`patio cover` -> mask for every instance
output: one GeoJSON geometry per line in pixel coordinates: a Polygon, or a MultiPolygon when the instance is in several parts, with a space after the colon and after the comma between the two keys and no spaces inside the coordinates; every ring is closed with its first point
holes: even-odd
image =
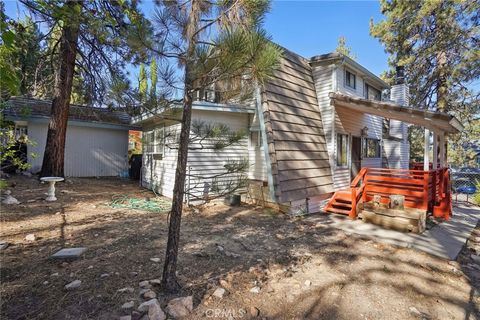
{"type": "Polygon", "coordinates": [[[337,92],[329,94],[332,103],[335,107],[339,106],[366,113],[418,125],[437,133],[457,133],[463,131],[463,126],[458,119],[453,116],[446,113],[431,111],[423,109],[402,106],[392,102],[376,101],[348,96],[337,92]]]}

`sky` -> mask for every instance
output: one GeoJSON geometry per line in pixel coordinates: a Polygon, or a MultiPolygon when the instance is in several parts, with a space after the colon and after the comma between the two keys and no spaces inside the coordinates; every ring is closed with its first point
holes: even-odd
{"type": "MultiPolygon", "coordinates": [[[[275,42],[290,50],[307,58],[320,54],[331,52],[335,50],[339,36],[346,36],[347,44],[352,49],[352,53],[356,55],[358,62],[377,75],[387,69],[387,60],[388,56],[384,51],[380,43],[369,35],[369,24],[371,17],[378,23],[382,18],[378,1],[292,1],[272,0],[272,7],[265,20],[265,28],[275,42]]],[[[7,15],[13,18],[18,16],[22,16],[22,12],[16,14],[19,6],[21,11],[25,11],[17,1],[5,0],[5,7],[7,15]]],[[[142,6],[147,14],[152,12],[152,2],[144,0],[142,6]]]]}

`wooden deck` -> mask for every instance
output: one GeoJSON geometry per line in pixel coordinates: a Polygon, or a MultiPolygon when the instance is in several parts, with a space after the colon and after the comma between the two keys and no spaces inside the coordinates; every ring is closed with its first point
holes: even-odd
{"type": "Polygon", "coordinates": [[[389,205],[390,195],[401,195],[405,197],[404,207],[409,208],[424,210],[435,217],[447,220],[450,218],[452,211],[451,192],[448,168],[441,168],[429,171],[374,168],[363,168],[350,185],[350,189],[337,191],[325,207],[325,212],[337,213],[347,215],[354,220],[362,210],[362,204],[372,202],[375,196],[380,196],[380,203],[389,205]]]}

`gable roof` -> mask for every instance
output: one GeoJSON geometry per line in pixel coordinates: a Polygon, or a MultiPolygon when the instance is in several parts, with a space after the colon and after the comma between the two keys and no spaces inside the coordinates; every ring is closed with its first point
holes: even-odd
{"type": "Polygon", "coordinates": [[[311,67],[308,60],[292,52],[285,50],[279,67],[274,72],[272,77],[263,85],[262,98],[263,115],[267,137],[268,149],[276,201],[285,202],[305,199],[316,195],[333,192],[333,182],[322,121],[317,99],[311,67]]]}
{"type": "MultiPolygon", "coordinates": [[[[3,112],[6,118],[18,120],[27,120],[30,118],[50,118],[52,101],[23,97],[12,97],[7,101],[7,105],[3,112]]],[[[69,112],[69,121],[80,121],[103,124],[110,124],[124,126],[130,126],[130,116],[124,111],[113,111],[106,108],[101,108],[84,106],[71,104],[69,112]]]]}

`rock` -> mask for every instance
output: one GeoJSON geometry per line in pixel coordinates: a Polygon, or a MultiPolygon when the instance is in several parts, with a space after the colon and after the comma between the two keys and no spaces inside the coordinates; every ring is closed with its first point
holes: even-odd
{"type": "Polygon", "coordinates": [[[138,272],[130,272],[129,275],[134,277],[137,276],[138,276],[138,272]]]}
{"type": "Polygon", "coordinates": [[[69,283],[70,284],[65,285],[65,289],[68,290],[73,290],[79,288],[82,282],[81,280],[75,280],[69,283]]]}
{"type": "Polygon", "coordinates": [[[227,291],[223,288],[217,288],[213,293],[212,295],[218,298],[222,299],[224,295],[226,292],[227,291]]]}
{"type": "Polygon", "coordinates": [[[159,279],[151,279],[153,280],[149,280],[149,283],[153,285],[159,285],[161,284],[161,280],[159,279]]]}
{"type": "Polygon", "coordinates": [[[122,316],[118,319],[121,320],[132,320],[132,316],[130,315],[124,315],[126,316],[122,316]]]}
{"type": "Polygon", "coordinates": [[[63,248],[51,255],[50,258],[55,259],[76,259],[80,257],[87,249],[88,248],[82,247],[76,247],[72,248],[63,248]]]}
{"type": "Polygon", "coordinates": [[[146,281],[142,281],[139,283],[139,287],[142,288],[147,289],[151,288],[151,286],[148,280],[144,280],[146,281]]]}
{"type": "Polygon", "coordinates": [[[7,242],[0,242],[0,251],[6,249],[9,245],[7,242]]]}
{"type": "Polygon", "coordinates": [[[231,286],[228,281],[227,281],[223,279],[222,278],[219,282],[222,287],[226,289],[231,289],[231,286]]]}
{"type": "Polygon", "coordinates": [[[137,309],[138,311],[144,313],[149,311],[150,305],[154,304],[158,304],[159,306],[159,303],[157,299],[151,299],[151,300],[141,303],[137,309]]]}
{"type": "Polygon", "coordinates": [[[157,299],[154,299],[155,303],[150,304],[148,310],[148,314],[149,320],[164,320],[166,319],[166,315],[165,314],[161,308],[159,303],[157,299]]]}
{"type": "Polygon", "coordinates": [[[43,284],[44,285],[48,285],[50,283],[48,281],[44,281],[43,284]]]}
{"type": "Polygon", "coordinates": [[[308,287],[312,285],[310,284],[312,284],[310,280],[306,280],[304,283],[305,286],[308,287]]]}
{"type": "Polygon", "coordinates": [[[53,277],[59,276],[59,273],[57,272],[50,275],[53,277]]]}
{"type": "Polygon", "coordinates": [[[186,316],[193,310],[193,298],[192,296],[188,296],[186,297],[182,297],[173,299],[169,301],[166,309],[168,313],[169,314],[174,318],[178,318],[186,316]]]}
{"type": "Polygon", "coordinates": [[[23,171],[22,174],[23,175],[27,177],[32,177],[32,173],[31,173],[27,171],[23,171]]]}
{"type": "Polygon", "coordinates": [[[86,268],[88,269],[93,269],[93,265],[91,265],[86,268]]]}
{"type": "Polygon", "coordinates": [[[256,294],[260,293],[260,288],[257,286],[254,287],[249,290],[251,293],[255,293],[256,294]]]}
{"type": "Polygon", "coordinates": [[[260,310],[257,308],[253,306],[251,306],[250,309],[250,315],[253,317],[258,317],[260,314],[260,310]]]}
{"type": "Polygon", "coordinates": [[[120,307],[124,310],[129,310],[134,308],[134,301],[130,301],[125,303],[120,307]]]}
{"type": "Polygon", "coordinates": [[[430,319],[430,316],[427,314],[418,310],[417,308],[412,306],[413,307],[409,307],[409,310],[411,314],[422,319],[430,319]]]}
{"type": "Polygon", "coordinates": [[[25,238],[26,241],[35,241],[36,239],[35,235],[33,234],[27,234],[25,238]]]}
{"type": "Polygon", "coordinates": [[[150,262],[151,261],[155,263],[158,263],[162,260],[159,258],[153,257],[155,258],[150,258],[150,262]]]}
{"type": "Polygon", "coordinates": [[[102,274],[101,273],[100,278],[106,278],[110,276],[110,274],[106,273],[102,274]]]}
{"type": "Polygon", "coordinates": [[[143,298],[147,300],[153,299],[156,298],[157,295],[154,291],[150,290],[149,290],[144,293],[143,294],[143,298]]]}
{"type": "Polygon", "coordinates": [[[9,190],[5,191],[6,198],[2,201],[3,204],[10,205],[16,205],[21,203],[17,200],[17,199],[12,196],[11,197],[11,192],[12,191],[9,190]]]}
{"type": "Polygon", "coordinates": [[[134,288],[130,287],[127,287],[119,289],[118,288],[117,292],[122,293],[133,293],[135,291],[134,288]]]}

